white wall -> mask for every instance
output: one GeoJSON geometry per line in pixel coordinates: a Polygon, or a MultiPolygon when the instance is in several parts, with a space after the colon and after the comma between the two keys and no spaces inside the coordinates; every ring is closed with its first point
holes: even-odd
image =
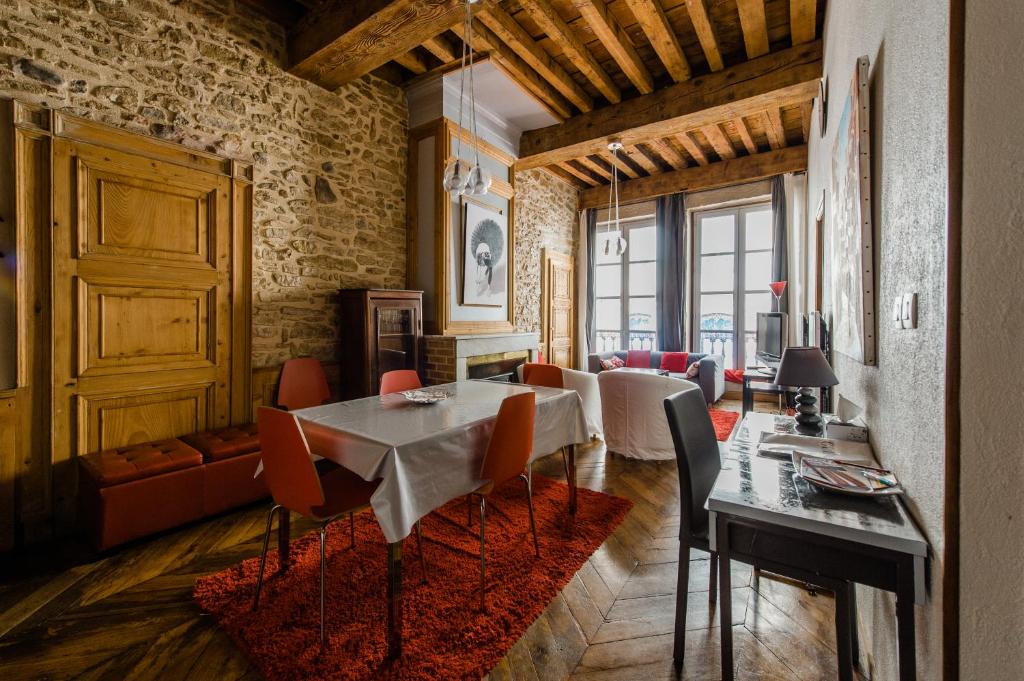
{"type": "Polygon", "coordinates": [[[1019,0],[988,0],[966,3],[963,242],[962,247],[961,533],[960,664],[962,681],[1020,679],[1024,674],[1024,423],[1020,398],[1024,367],[1019,354],[1024,343],[1024,307],[1020,299],[1024,284],[1024,128],[1021,123],[1024,87],[1024,9],[1019,0]]]}
{"type": "MultiPolygon", "coordinates": [[[[829,79],[828,123],[825,138],[821,138],[815,110],[810,138],[806,209],[811,225],[831,172],[831,157],[837,124],[858,56],[867,55],[871,63],[873,211],[876,257],[876,308],[883,321],[877,330],[877,366],[865,366],[838,354],[834,363],[840,382],[838,392],[865,408],[873,445],[881,461],[894,469],[908,490],[910,510],[932,545],[928,604],[917,610],[919,679],[939,679],[941,666],[941,592],[943,533],[943,447],[946,165],[948,68],[948,3],[923,0],[861,0],[828,3],[825,26],[825,71],[829,79]],[[894,297],[904,292],[919,293],[919,329],[897,331],[884,322],[894,297]]],[[[858,595],[862,648],[874,679],[897,679],[894,599],[888,594],[859,586],[858,595]]],[[[814,254],[813,234],[806,253],[814,254]]],[[[826,232],[829,212],[826,195],[826,232]]]]}

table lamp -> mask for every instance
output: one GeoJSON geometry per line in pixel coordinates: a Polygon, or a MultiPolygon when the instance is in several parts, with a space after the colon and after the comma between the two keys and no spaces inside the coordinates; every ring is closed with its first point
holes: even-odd
{"type": "Polygon", "coordinates": [[[822,420],[818,412],[817,401],[810,388],[819,388],[837,385],[838,381],[823,353],[818,347],[789,347],[784,350],[775,379],[777,385],[800,388],[797,398],[797,432],[808,435],[820,435],[822,428],[822,420]]]}

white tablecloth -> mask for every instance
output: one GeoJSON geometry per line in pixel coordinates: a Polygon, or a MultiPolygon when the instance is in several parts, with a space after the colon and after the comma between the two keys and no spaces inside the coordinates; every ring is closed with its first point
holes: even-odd
{"type": "Polygon", "coordinates": [[[370,502],[388,543],[408,536],[417,520],[450,500],[469,493],[480,487],[479,470],[500,404],[505,397],[529,391],[537,393],[533,460],[547,455],[566,445],[585,442],[590,438],[580,398],[575,391],[481,381],[462,381],[437,387],[451,393],[453,397],[433,405],[416,405],[395,394],[336,403],[296,411],[313,453],[336,462],[367,480],[382,480],[370,502]]]}

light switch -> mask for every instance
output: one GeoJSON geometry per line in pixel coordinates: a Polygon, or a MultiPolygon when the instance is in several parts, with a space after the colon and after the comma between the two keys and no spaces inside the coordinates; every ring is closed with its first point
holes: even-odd
{"type": "Polygon", "coordinates": [[[902,320],[903,316],[903,295],[898,295],[894,298],[891,315],[891,320],[894,327],[898,329],[903,329],[903,324],[902,320]]]}
{"type": "Polygon", "coordinates": [[[903,329],[913,329],[917,328],[918,319],[917,318],[917,293],[905,293],[902,299],[901,322],[903,329]]]}

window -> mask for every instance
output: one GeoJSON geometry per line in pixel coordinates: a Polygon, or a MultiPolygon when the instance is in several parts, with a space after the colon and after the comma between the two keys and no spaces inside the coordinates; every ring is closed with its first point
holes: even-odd
{"type": "Polygon", "coordinates": [[[695,213],[694,326],[698,351],[724,355],[727,369],[756,365],[756,313],[772,311],[772,296],[768,287],[771,279],[772,231],[772,207],[768,202],[740,207],[699,212],[695,213]]]}
{"type": "Polygon", "coordinates": [[[656,328],[656,230],[652,204],[645,204],[642,211],[629,211],[635,215],[620,220],[621,232],[614,230],[608,231],[609,223],[598,221],[597,226],[595,277],[596,308],[595,312],[596,336],[595,348],[599,352],[628,349],[657,349],[656,328]],[[623,254],[616,255],[617,240],[620,236],[626,239],[627,247],[623,254]]]}

